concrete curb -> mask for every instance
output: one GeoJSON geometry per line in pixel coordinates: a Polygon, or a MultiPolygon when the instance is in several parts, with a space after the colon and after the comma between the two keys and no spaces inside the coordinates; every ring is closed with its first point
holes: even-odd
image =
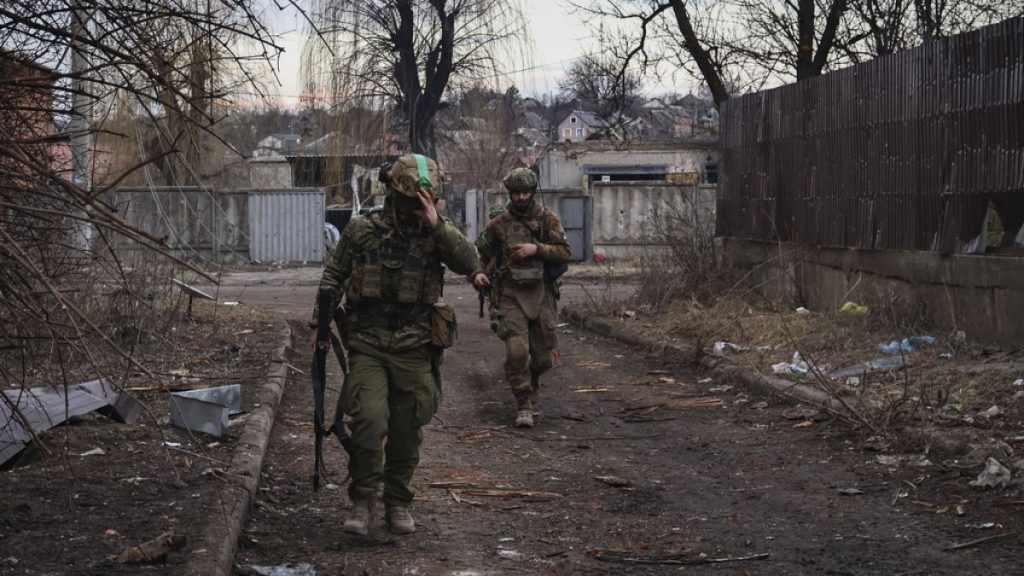
{"type": "Polygon", "coordinates": [[[292,355],[292,331],[287,327],[282,331],[283,341],[273,357],[272,364],[260,389],[257,393],[254,405],[235,448],[230,466],[225,478],[225,485],[220,496],[220,509],[212,514],[198,543],[200,548],[206,548],[206,554],[193,556],[186,566],[184,573],[193,576],[228,576],[233,573],[235,555],[240,537],[255,497],[271,433],[286,383],[287,367],[284,362],[292,355]]]}
{"type": "Polygon", "coordinates": [[[562,307],[561,314],[563,319],[581,327],[621,342],[660,354],[674,355],[685,358],[719,376],[737,379],[741,381],[754,392],[764,395],[785,397],[831,409],[838,408],[837,403],[825,393],[810,386],[780,378],[764,376],[755,372],[751,372],[723,358],[705,355],[694,349],[679,347],[669,343],[649,339],[639,335],[630,333],[602,321],[587,319],[578,311],[570,307],[562,307]]]}
{"type": "MultiPolygon", "coordinates": [[[[692,348],[679,347],[669,343],[650,339],[634,334],[602,321],[589,319],[572,307],[566,306],[561,309],[560,314],[563,319],[577,326],[602,335],[617,341],[662,355],[672,355],[684,358],[718,376],[731,378],[740,381],[753,393],[771,397],[780,397],[836,411],[843,409],[841,403],[817,388],[781,378],[765,376],[738,365],[722,357],[708,355],[692,348]]],[[[933,451],[952,457],[963,455],[985,446],[967,435],[918,427],[908,428],[897,431],[899,440],[908,444],[923,446],[933,451]]]]}

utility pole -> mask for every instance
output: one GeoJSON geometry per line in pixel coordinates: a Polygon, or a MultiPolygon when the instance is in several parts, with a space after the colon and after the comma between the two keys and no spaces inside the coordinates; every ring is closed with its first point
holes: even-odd
{"type": "MultiPolygon", "coordinates": [[[[72,183],[87,194],[91,192],[90,163],[91,99],[88,93],[89,85],[84,76],[88,67],[88,60],[84,47],[88,32],[88,24],[89,16],[81,0],[76,0],[72,16],[71,76],[72,106],[70,123],[72,162],[72,183]]],[[[79,250],[90,251],[95,233],[94,226],[88,220],[90,214],[84,209],[71,223],[72,233],[72,245],[79,250]]]]}

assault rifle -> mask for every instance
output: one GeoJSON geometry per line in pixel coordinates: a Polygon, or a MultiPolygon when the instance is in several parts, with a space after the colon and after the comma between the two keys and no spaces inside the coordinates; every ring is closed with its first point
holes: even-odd
{"type": "Polygon", "coordinates": [[[323,438],[332,434],[336,435],[349,458],[348,471],[342,485],[351,477],[353,443],[343,422],[346,407],[348,364],[341,342],[331,329],[332,312],[331,307],[331,290],[322,287],[318,293],[318,318],[316,342],[311,372],[311,376],[314,399],[314,418],[315,452],[313,478],[314,491],[319,489],[321,476],[331,481],[324,468],[322,451],[323,445],[323,438]],[[343,385],[338,398],[333,425],[325,429],[324,399],[326,384],[326,361],[328,348],[332,348],[342,370],[343,385]]]}

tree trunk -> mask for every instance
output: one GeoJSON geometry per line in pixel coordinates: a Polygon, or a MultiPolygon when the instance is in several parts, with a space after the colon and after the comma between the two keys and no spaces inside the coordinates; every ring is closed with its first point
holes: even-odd
{"type": "Polygon", "coordinates": [[[670,0],[678,26],[684,38],[684,46],[694,59],[710,90],[716,106],[719,107],[729,96],[719,70],[715,65],[708,51],[702,47],[690,20],[685,4],[683,0],[670,0]]]}

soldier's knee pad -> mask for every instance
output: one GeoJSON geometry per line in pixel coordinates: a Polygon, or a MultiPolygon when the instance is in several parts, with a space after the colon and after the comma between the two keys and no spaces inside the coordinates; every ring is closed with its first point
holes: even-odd
{"type": "Polygon", "coordinates": [[[507,354],[506,361],[506,367],[513,372],[520,372],[526,370],[529,362],[529,347],[528,338],[524,335],[511,336],[506,341],[507,354]]]}

